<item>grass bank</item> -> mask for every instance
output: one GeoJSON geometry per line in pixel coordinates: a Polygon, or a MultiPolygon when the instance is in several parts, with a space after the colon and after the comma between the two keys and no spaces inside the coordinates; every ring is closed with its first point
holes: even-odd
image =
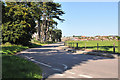
{"type": "Polygon", "coordinates": [[[20,51],[30,48],[32,48],[40,46],[46,45],[46,43],[42,43],[34,41],[32,41],[30,45],[26,46],[18,45],[7,43],[6,44],[2,44],[2,53],[5,54],[14,54],[20,51]]]}
{"type": "Polygon", "coordinates": [[[3,80],[5,78],[34,78],[41,79],[42,77],[42,72],[39,66],[35,64],[34,63],[29,61],[17,56],[11,55],[3,55],[2,58],[2,76],[3,80]]]}
{"type": "Polygon", "coordinates": [[[25,59],[14,55],[14,54],[18,52],[26,49],[35,47],[45,45],[45,44],[33,41],[32,43],[31,41],[31,45],[27,46],[17,45],[8,43],[4,44],[2,44],[2,77],[3,79],[8,78],[32,78],[41,79],[42,77],[42,71],[38,65],[25,59]]]}

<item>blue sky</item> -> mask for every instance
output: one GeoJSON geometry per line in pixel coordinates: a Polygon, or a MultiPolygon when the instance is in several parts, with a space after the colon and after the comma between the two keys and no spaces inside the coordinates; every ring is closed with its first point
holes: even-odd
{"type": "Polygon", "coordinates": [[[88,36],[105,35],[118,35],[118,3],[116,2],[60,2],[61,6],[62,4],[62,10],[66,13],[60,18],[64,18],[65,20],[62,24],[60,21],[57,27],[61,29],[62,29],[63,35],[64,36],[83,35],[88,36]]]}

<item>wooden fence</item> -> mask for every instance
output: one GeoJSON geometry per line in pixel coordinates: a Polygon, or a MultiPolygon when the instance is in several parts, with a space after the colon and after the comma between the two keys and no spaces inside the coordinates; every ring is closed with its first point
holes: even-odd
{"type": "MultiPolygon", "coordinates": [[[[68,43],[64,42],[64,45],[67,46],[68,46],[72,48],[78,49],[80,44],[81,43],[75,43],[77,42],[73,43],[68,43]],[[77,46],[74,46],[75,45],[77,46]]],[[[115,53],[115,43],[113,43],[113,51],[111,52],[115,53]]],[[[99,46],[100,48],[99,43],[96,44],[97,47],[97,51],[99,51],[99,46]]],[[[84,48],[85,49],[87,49],[86,42],[84,48]]]]}

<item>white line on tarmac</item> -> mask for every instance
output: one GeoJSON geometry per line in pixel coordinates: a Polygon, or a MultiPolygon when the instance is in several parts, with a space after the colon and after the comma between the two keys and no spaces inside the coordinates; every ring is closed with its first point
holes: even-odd
{"type": "Polygon", "coordinates": [[[54,70],[62,72],[62,70],[61,69],[51,68],[54,70]]]}
{"type": "Polygon", "coordinates": [[[93,77],[86,75],[79,75],[79,76],[87,78],[93,78],[93,77]]]}
{"type": "Polygon", "coordinates": [[[34,60],[30,60],[40,64],[48,67],[52,67],[52,66],[45,64],[34,60]]]}
{"type": "Polygon", "coordinates": [[[48,67],[52,67],[52,66],[42,63],[30,58],[28,56],[24,56],[27,58],[34,62],[35,62],[48,67]]]}
{"type": "MultiPolygon", "coordinates": [[[[38,63],[47,67],[53,67],[51,66],[46,64],[35,60],[30,58],[31,57],[25,56],[27,58],[34,62],[38,63]]],[[[53,68],[51,69],[62,72],[62,70],[61,69],[53,68]]],[[[65,68],[66,70],[67,68],[66,64],[65,66],[64,64],[65,68]]]]}
{"type": "Polygon", "coordinates": [[[66,70],[68,68],[67,65],[63,64],[64,67],[65,65],[64,69],[66,70]]]}

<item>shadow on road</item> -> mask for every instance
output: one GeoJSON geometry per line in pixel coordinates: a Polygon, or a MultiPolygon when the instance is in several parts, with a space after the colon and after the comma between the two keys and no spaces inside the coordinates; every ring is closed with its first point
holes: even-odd
{"type": "Polygon", "coordinates": [[[47,78],[52,75],[56,73],[63,73],[67,70],[73,69],[71,68],[77,65],[86,64],[88,62],[90,61],[88,60],[96,60],[111,59],[115,59],[113,58],[108,58],[96,56],[91,55],[79,54],[74,54],[66,52],[66,51],[54,49],[48,49],[50,48],[59,47],[55,45],[51,46],[53,45],[49,45],[47,46],[38,47],[37,49],[35,48],[32,49],[27,52],[29,53],[23,53],[18,55],[26,56],[31,57],[33,57],[31,58],[41,63],[43,63],[47,65],[50,65],[51,67],[46,66],[39,64],[42,69],[43,69],[44,77],[45,78],[47,78]],[[53,70],[54,68],[56,69],[60,69],[62,71],[57,70],[53,70]],[[67,67],[66,70],[64,65],[64,63],[67,67]]]}

